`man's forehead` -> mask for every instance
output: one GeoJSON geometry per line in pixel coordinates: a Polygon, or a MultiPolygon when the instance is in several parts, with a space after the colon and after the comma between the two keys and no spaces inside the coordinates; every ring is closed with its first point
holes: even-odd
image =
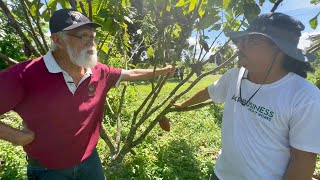
{"type": "Polygon", "coordinates": [[[257,40],[268,40],[270,39],[266,36],[259,34],[248,34],[250,35],[243,36],[242,39],[257,40]]]}
{"type": "Polygon", "coordinates": [[[95,29],[89,26],[81,26],[81,27],[71,30],[68,31],[73,33],[77,34],[90,33],[95,33],[95,29]]]}

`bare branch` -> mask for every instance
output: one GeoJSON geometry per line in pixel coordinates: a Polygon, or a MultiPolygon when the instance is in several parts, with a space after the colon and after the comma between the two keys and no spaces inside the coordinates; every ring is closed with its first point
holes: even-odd
{"type": "Polygon", "coordinates": [[[36,17],[37,15],[37,20],[36,24],[39,31],[39,33],[42,39],[43,43],[45,47],[45,51],[48,51],[49,49],[49,48],[46,41],[45,37],[40,25],[40,6],[41,0],[39,0],[37,6],[37,13],[36,17]]]}
{"type": "Polygon", "coordinates": [[[275,11],[278,7],[283,1],[284,0],[278,0],[274,5],[270,12],[275,12],[275,11]]]}
{"type": "Polygon", "coordinates": [[[120,103],[117,114],[117,129],[116,144],[117,152],[119,152],[121,139],[121,110],[123,105],[124,99],[125,94],[127,86],[125,85],[123,89],[120,101],[120,103]]]}
{"type": "Polygon", "coordinates": [[[114,144],[112,140],[108,134],[104,126],[103,125],[102,123],[101,127],[100,136],[105,142],[108,146],[110,150],[111,155],[112,154],[115,154],[115,148],[114,144]]]}
{"type": "Polygon", "coordinates": [[[69,0],[69,3],[73,9],[77,9],[77,2],[74,0],[69,0]]]}
{"type": "Polygon", "coordinates": [[[28,31],[33,39],[37,46],[39,51],[43,54],[47,53],[46,52],[40,41],[41,40],[39,40],[37,35],[29,18],[28,12],[27,9],[29,8],[27,8],[25,3],[24,0],[20,0],[20,4],[21,4],[24,15],[26,19],[26,22],[29,27],[31,31],[32,32],[28,31]]]}
{"type": "Polygon", "coordinates": [[[112,115],[116,115],[115,114],[110,104],[108,99],[106,99],[107,109],[108,107],[110,112],[112,115]]]}
{"type": "Polygon", "coordinates": [[[18,64],[18,61],[15,60],[9,57],[8,57],[5,55],[1,53],[0,54],[0,59],[4,60],[5,61],[10,65],[13,65],[18,64]]]}
{"type": "Polygon", "coordinates": [[[81,10],[82,10],[82,14],[86,16],[87,18],[87,14],[85,10],[84,3],[83,5],[82,1],[79,2],[80,6],[81,10]]]}
{"type": "Polygon", "coordinates": [[[87,0],[89,12],[89,18],[91,22],[92,20],[92,0],[87,0]]]}
{"type": "Polygon", "coordinates": [[[169,112],[180,112],[189,111],[197,109],[204,107],[213,103],[212,101],[207,101],[209,102],[205,102],[190,106],[183,108],[171,108],[170,107],[169,112]]]}
{"type": "Polygon", "coordinates": [[[108,32],[104,39],[101,41],[100,40],[97,46],[98,48],[98,51],[100,51],[105,43],[105,42],[109,36],[110,33],[108,32]]]}

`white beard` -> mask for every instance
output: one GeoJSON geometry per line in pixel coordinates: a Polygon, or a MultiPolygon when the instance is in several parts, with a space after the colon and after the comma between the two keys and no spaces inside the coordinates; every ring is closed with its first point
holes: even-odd
{"type": "Polygon", "coordinates": [[[95,47],[94,46],[85,48],[86,49],[81,50],[81,52],[80,53],[76,53],[75,49],[70,47],[71,46],[67,45],[67,52],[72,63],[80,67],[85,68],[91,68],[95,66],[98,60],[97,53],[97,51],[95,47]],[[93,53],[92,54],[87,51],[93,51],[93,53]]]}

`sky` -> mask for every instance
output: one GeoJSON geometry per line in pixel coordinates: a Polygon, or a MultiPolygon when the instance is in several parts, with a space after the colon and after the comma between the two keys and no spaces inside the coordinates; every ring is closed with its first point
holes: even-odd
{"type": "MultiPolygon", "coordinates": [[[[307,40],[308,36],[320,33],[320,17],[319,15],[318,22],[319,20],[319,25],[316,30],[312,29],[309,24],[309,20],[311,19],[320,12],[320,4],[316,5],[312,4],[310,4],[310,0],[284,0],[284,2],[280,5],[276,11],[277,12],[281,12],[292,16],[299,20],[305,25],[305,29],[302,34],[301,41],[300,39],[299,47],[303,49],[309,46],[310,46],[310,41],[307,40]]],[[[266,5],[262,8],[262,12],[269,12],[273,5],[270,3],[266,1],[266,5]]]]}
{"type": "MultiPolygon", "coordinates": [[[[309,20],[311,19],[320,12],[320,4],[316,5],[312,4],[310,4],[310,0],[284,0],[279,6],[276,11],[290,15],[301,21],[305,26],[305,30],[302,33],[298,47],[302,49],[304,49],[310,46],[310,42],[307,38],[311,35],[318,34],[320,33],[320,17],[319,15],[318,22],[319,26],[315,30],[311,28],[309,24],[309,20]]],[[[261,13],[265,13],[270,12],[274,4],[269,2],[269,0],[266,0],[264,4],[261,8],[261,13]]],[[[189,38],[189,43],[193,45],[196,43],[195,33],[193,33],[192,37],[189,38]]],[[[215,39],[215,38],[217,34],[216,32],[212,32],[208,34],[205,34],[211,38],[211,39],[215,39]]],[[[224,36],[218,39],[221,43],[222,43],[226,41],[228,39],[224,36]]],[[[208,40],[209,45],[213,41],[208,40]]],[[[206,55],[210,57],[210,54],[206,55]]],[[[257,1],[259,0],[254,0],[257,1]]]]}

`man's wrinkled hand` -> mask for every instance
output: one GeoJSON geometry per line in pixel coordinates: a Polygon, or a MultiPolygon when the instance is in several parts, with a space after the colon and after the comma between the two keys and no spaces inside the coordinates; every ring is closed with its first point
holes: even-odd
{"type": "Polygon", "coordinates": [[[170,65],[166,65],[166,67],[162,68],[161,71],[162,73],[160,74],[165,75],[169,74],[172,75],[175,71],[175,66],[170,65]]]}
{"type": "Polygon", "coordinates": [[[30,144],[35,138],[35,133],[29,129],[28,128],[25,124],[23,124],[23,128],[20,132],[19,134],[20,134],[16,141],[16,142],[12,143],[15,145],[20,146],[24,146],[30,144]]]}

